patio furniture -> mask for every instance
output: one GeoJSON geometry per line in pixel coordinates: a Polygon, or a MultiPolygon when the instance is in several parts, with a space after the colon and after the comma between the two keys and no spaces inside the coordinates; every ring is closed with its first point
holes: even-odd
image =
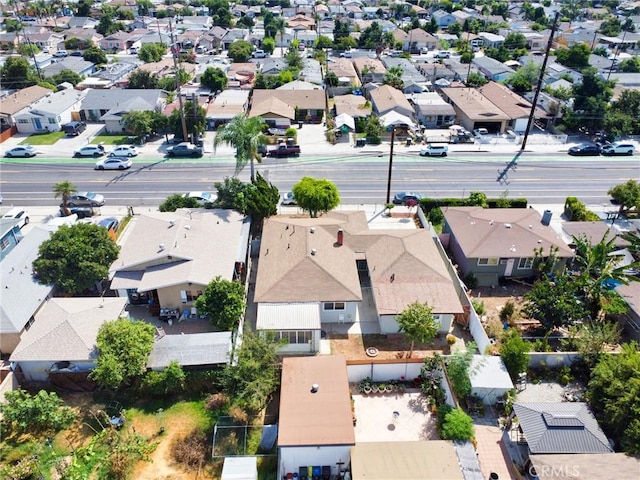
{"type": "Polygon", "coordinates": [[[168,321],[169,319],[173,319],[178,320],[180,317],[180,312],[177,308],[169,307],[164,307],[160,309],[160,313],[159,317],[161,320],[168,321]]]}

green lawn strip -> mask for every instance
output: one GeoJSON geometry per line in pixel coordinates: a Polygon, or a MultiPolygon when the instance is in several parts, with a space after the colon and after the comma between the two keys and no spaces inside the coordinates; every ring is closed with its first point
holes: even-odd
{"type": "Polygon", "coordinates": [[[31,135],[21,142],[19,143],[22,145],[30,145],[34,146],[43,145],[53,145],[59,140],[65,136],[65,132],[59,131],[61,132],[53,132],[38,134],[31,135]]]}
{"type": "Polygon", "coordinates": [[[108,135],[104,134],[102,135],[98,135],[94,137],[90,143],[95,145],[99,144],[110,145],[127,145],[132,143],[130,140],[131,137],[126,135],[108,135]]]}

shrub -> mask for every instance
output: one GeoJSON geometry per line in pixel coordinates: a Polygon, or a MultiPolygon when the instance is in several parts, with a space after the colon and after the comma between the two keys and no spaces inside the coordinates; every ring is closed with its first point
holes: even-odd
{"type": "Polygon", "coordinates": [[[214,393],[219,392],[222,388],[221,380],[222,376],[222,372],[219,368],[212,370],[207,370],[189,371],[185,372],[186,377],[185,380],[185,391],[188,393],[214,393]]]}
{"type": "Polygon", "coordinates": [[[171,361],[169,365],[162,371],[151,371],[146,373],[141,384],[141,391],[153,397],[161,397],[178,394],[185,390],[185,374],[180,364],[176,361],[171,361]]]}
{"type": "Polygon", "coordinates": [[[446,414],[440,430],[441,438],[447,440],[457,440],[461,441],[472,440],[474,437],[474,428],[473,419],[461,409],[457,408],[446,414]]]}
{"type": "Polygon", "coordinates": [[[239,423],[246,424],[248,423],[249,416],[247,412],[241,408],[237,406],[233,405],[229,410],[229,414],[234,420],[235,421],[239,423]]]}
{"type": "Polygon", "coordinates": [[[60,431],[68,427],[75,420],[75,413],[68,407],[62,406],[62,401],[56,393],[40,390],[37,394],[33,395],[24,390],[16,390],[5,393],[5,403],[0,406],[0,414],[4,435],[11,431],[18,434],[29,433],[36,435],[60,431]]]}
{"type": "Polygon", "coordinates": [[[499,315],[502,322],[506,322],[510,321],[513,317],[515,313],[515,305],[513,301],[510,300],[506,302],[506,303],[501,310],[499,315]]]}
{"type": "Polygon", "coordinates": [[[205,402],[205,406],[207,410],[219,410],[224,407],[228,403],[229,399],[227,395],[223,393],[212,394],[208,395],[205,402]]]}
{"type": "Polygon", "coordinates": [[[452,345],[457,342],[455,341],[457,340],[455,336],[451,334],[448,334],[446,337],[447,343],[448,345],[452,345]]]}
{"type": "Polygon", "coordinates": [[[480,300],[473,299],[472,302],[473,307],[476,313],[481,316],[486,314],[486,308],[484,302],[480,300]]]}
{"type": "Polygon", "coordinates": [[[517,378],[518,374],[522,372],[526,372],[529,364],[529,358],[527,354],[529,350],[529,344],[523,340],[518,330],[510,327],[504,334],[500,354],[507,370],[513,379],[517,378]]]}
{"type": "Polygon", "coordinates": [[[434,207],[428,212],[427,217],[428,221],[433,225],[439,225],[443,223],[444,221],[444,215],[440,207],[434,207]]]}
{"type": "Polygon", "coordinates": [[[189,470],[197,469],[207,460],[207,439],[205,434],[196,429],[184,437],[175,439],[172,448],[172,455],[175,461],[185,466],[189,470]]]}
{"type": "Polygon", "coordinates": [[[472,289],[476,288],[478,284],[478,283],[477,279],[473,273],[470,273],[466,275],[462,279],[467,288],[472,289]]]}

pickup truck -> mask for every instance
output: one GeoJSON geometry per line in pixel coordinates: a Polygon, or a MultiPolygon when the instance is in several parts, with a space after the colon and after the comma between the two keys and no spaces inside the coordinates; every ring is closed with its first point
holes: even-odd
{"type": "Polygon", "coordinates": [[[287,145],[283,143],[273,148],[267,150],[267,156],[274,157],[280,157],[299,156],[301,152],[300,145],[287,145]]]}
{"type": "Polygon", "coordinates": [[[177,145],[173,146],[167,148],[167,155],[170,157],[202,157],[203,153],[202,148],[195,145],[184,142],[177,145]]]}

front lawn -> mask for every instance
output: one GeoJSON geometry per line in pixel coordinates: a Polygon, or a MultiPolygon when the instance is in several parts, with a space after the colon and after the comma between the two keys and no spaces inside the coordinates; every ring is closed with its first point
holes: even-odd
{"type": "Polygon", "coordinates": [[[35,146],[40,145],[52,145],[65,136],[65,134],[62,130],[58,132],[52,132],[39,134],[35,134],[31,135],[21,142],[19,143],[22,145],[27,145],[27,144],[35,146]]]}
{"type": "Polygon", "coordinates": [[[102,134],[94,137],[90,143],[95,145],[99,144],[110,145],[128,145],[132,144],[131,137],[127,135],[113,134],[102,134]]]}

